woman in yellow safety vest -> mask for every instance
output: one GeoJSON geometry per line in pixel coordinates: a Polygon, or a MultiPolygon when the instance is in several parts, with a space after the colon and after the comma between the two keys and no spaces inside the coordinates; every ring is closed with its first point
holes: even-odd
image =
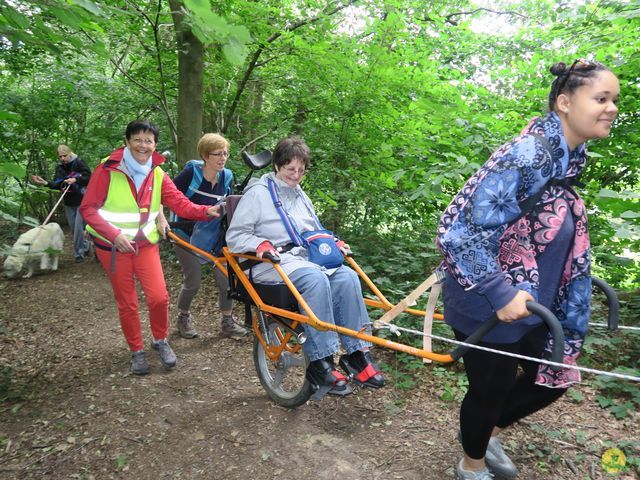
{"type": "Polygon", "coordinates": [[[144,292],[149,310],[150,324],[153,338],[152,347],[159,351],[161,362],[165,368],[173,368],[176,364],[176,356],[167,341],[169,296],[167,291],[160,260],[158,242],[160,237],[155,225],[162,208],[165,204],[182,217],[197,220],[213,219],[219,215],[219,207],[193,204],[181,193],[160,166],[166,160],[155,151],[158,139],[158,127],[145,120],[129,122],[125,132],[125,146],[118,149],[97,167],[89,183],[79,210],[96,247],[96,253],[110,280],[118,307],[121,328],[132,353],[131,372],[137,375],[145,375],[151,371],[144,353],[137,292],[134,279],[137,278],[144,292]]]}

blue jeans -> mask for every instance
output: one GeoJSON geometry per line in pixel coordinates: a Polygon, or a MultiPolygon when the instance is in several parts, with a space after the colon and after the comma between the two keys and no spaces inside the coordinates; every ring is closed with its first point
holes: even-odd
{"type": "MultiPolygon", "coordinates": [[[[291,273],[289,277],[319,320],[358,331],[370,321],[363,299],[360,282],[356,273],[348,267],[342,266],[330,276],[320,270],[313,268],[304,268],[298,269],[291,273]]],[[[305,324],[304,329],[307,335],[303,348],[310,361],[318,360],[338,352],[340,347],[340,341],[347,354],[370,347],[370,343],[362,340],[344,335],[340,335],[332,331],[319,331],[305,324]]],[[[370,325],[366,331],[370,333],[370,325]]]]}
{"type": "Polygon", "coordinates": [[[64,205],[66,218],[72,234],[74,250],[74,254],[76,258],[84,258],[89,251],[89,242],[84,235],[84,230],[85,224],[79,212],[79,206],[70,206],[64,205]]]}

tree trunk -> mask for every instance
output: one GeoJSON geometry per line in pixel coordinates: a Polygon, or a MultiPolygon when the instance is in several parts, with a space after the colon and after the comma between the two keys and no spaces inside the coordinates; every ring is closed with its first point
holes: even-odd
{"type": "Polygon", "coordinates": [[[178,0],[168,0],[171,7],[176,34],[176,39],[178,51],[178,67],[179,71],[177,131],[177,162],[181,166],[190,159],[199,158],[197,152],[197,143],[202,133],[203,99],[203,74],[204,66],[203,59],[204,49],[202,44],[191,31],[188,24],[183,21],[182,2],[178,0]]]}

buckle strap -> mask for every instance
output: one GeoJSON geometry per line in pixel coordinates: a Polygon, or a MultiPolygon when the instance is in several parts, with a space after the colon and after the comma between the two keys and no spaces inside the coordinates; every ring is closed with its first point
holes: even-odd
{"type": "Polygon", "coordinates": [[[381,373],[377,370],[374,367],[370,362],[366,367],[355,376],[355,379],[363,383],[381,373]]]}
{"type": "Polygon", "coordinates": [[[276,250],[280,253],[284,253],[288,252],[297,246],[293,243],[290,243],[285,245],[277,247],[276,246],[276,250]]]}
{"type": "Polygon", "coordinates": [[[347,378],[340,372],[336,369],[335,368],[332,370],[332,374],[336,379],[334,383],[334,385],[342,381],[347,382],[347,378]]]}

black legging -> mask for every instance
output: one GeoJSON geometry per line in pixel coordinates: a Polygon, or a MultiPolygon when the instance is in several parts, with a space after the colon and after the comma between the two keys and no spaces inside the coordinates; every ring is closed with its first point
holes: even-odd
{"type": "MultiPolygon", "coordinates": [[[[568,389],[543,387],[535,384],[538,368],[538,363],[474,349],[470,349],[464,356],[464,364],[469,383],[469,387],[461,406],[460,421],[463,448],[466,454],[473,459],[484,458],[488,443],[494,426],[504,428],[521,419],[549,405],[562,396],[568,389]],[[517,375],[518,364],[522,367],[524,373],[517,375]]],[[[516,343],[508,344],[479,343],[483,346],[507,352],[540,358],[544,349],[548,332],[547,327],[543,324],[531,330],[516,343]]],[[[464,340],[467,336],[454,329],[457,340],[464,340]]]]}

